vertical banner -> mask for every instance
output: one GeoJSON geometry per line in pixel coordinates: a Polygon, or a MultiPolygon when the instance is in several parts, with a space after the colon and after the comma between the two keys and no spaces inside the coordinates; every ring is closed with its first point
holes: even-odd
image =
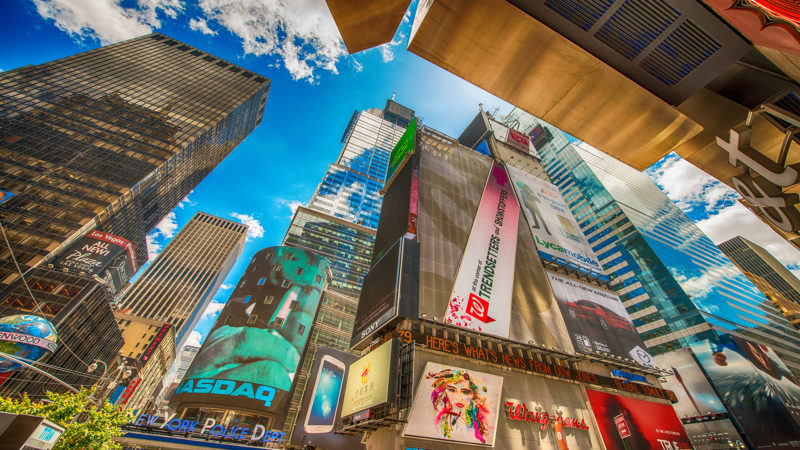
{"type": "Polygon", "coordinates": [[[417,232],[418,202],[419,198],[419,158],[414,158],[411,163],[412,167],[410,191],[409,200],[408,230],[404,236],[409,239],[415,239],[417,232]]]}
{"type": "Polygon", "coordinates": [[[511,312],[511,306],[516,249],[519,208],[509,177],[502,166],[494,162],[490,172],[462,259],[444,319],[448,323],[472,330],[508,338],[511,312]]]}

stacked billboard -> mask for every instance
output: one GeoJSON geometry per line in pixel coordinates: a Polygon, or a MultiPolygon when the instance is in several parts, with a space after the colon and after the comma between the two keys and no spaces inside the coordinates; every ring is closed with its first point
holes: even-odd
{"type": "Polygon", "coordinates": [[[92,230],[73,244],[56,259],[54,266],[65,272],[98,277],[111,291],[114,296],[122,289],[136,271],[138,267],[133,246],[130,242],[120,237],[96,230],[92,230]]]}
{"type": "Polygon", "coordinates": [[[263,249],[255,254],[177,389],[170,403],[181,408],[196,406],[216,406],[257,414],[280,413],[282,418],[294,375],[306,344],[328,275],[329,261],[304,250],[285,246],[263,249]]]}

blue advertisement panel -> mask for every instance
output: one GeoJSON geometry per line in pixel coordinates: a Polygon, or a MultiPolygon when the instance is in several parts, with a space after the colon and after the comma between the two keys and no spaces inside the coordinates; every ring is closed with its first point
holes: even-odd
{"type": "Polygon", "coordinates": [[[209,407],[218,406],[256,413],[275,412],[285,413],[286,402],[321,299],[330,264],[328,260],[301,249],[282,246],[264,249],[256,253],[188,370],[171,401],[172,405],[209,407]]]}

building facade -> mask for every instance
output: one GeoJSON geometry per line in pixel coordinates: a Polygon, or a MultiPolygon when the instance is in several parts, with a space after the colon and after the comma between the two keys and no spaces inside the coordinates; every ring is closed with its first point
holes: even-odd
{"type": "Polygon", "coordinates": [[[246,238],[248,226],[204,213],[199,211],[178,233],[125,293],[119,303],[119,307],[126,313],[147,319],[162,321],[176,327],[176,348],[180,349],[194,328],[240,254],[246,238]]]}
{"type": "Polygon", "coordinates": [[[518,110],[505,120],[527,131],[533,121],[544,127],[552,138],[537,150],[548,173],[563,194],[585,235],[612,281],[612,287],[622,299],[648,349],[656,355],[685,347],[692,343],[730,333],[770,345],[794,372],[800,370],[797,333],[783,316],[675,204],[643,173],[599,151],[575,145],[558,129],[536,119],[519,117],[527,114],[518,110]]]}
{"type": "MultiPolygon", "coordinates": [[[[269,80],[156,32],[47,63],[4,71],[0,76],[0,152],[4,156],[0,174],[0,189],[7,193],[0,207],[0,216],[23,272],[50,261],[74,241],[94,229],[117,235],[132,242],[139,263],[147,261],[146,234],[173,208],[260,123],[269,88],[269,80]]],[[[0,253],[0,295],[20,280],[6,249],[0,253]]]]}

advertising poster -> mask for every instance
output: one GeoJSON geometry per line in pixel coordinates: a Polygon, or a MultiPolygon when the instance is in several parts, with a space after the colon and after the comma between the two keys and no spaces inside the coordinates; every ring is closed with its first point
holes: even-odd
{"type": "Polygon", "coordinates": [[[344,391],[348,376],[346,368],[358,359],[356,355],[320,345],[316,349],[316,353],[294,431],[292,435],[292,444],[301,447],[306,444],[330,450],[358,450],[363,449],[364,445],[360,443],[362,435],[351,435],[335,434],[334,431],[340,427],[341,410],[344,397],[344,391]]]}
{"type": "Polygon", "coordinates": [[[301,249],[284,246],[263,249],[255,254],[185,375],[171,401],[175,404],[187,405],[196,404],[231,407],[256,413],[277,412],[284,416],[286,401],[316,314],[327,278],[330,264],[328,260],[301,249]]]}
{"type": "Polygon", "coordinates": [[[418,383],[417,391],[404,433],[405,436],[420,437],[464,443],[494,446],[497,419],[503,409],[500,403],[503,383],[503,377],[437,363],[428,362],[418,383]]]}
{"type": "Polygon", "coordinates": [[[560,192],[556,186],[546,181],[513,167],[509,167],[509,172],[525,216],[541,257],[556,262],[597,277],[605,278],[602,267],[584,236],[560,192]]]}
{"type": "Polygon", "coordinates": [[[397,144],[390,154],[386,177],[386,186],[383,188],[386,189],[392,180],[394,175],[407,159],[408,155],[412,153],[414,149],[415,138],[416,134],[416,117],[413,117],[408,127],[401,137],[397,144]]]}
{"type": "Polygon", "coordinates": [[[346,385],[341,416],[348,416],[380,404],[388,402],[393,396],[396,361],[394,357],[394,340],[389,340],[348,366],[346,385]]]}
{"type": "Polygon", "coordinates": [[[619,297],[613,293],[548,271],[548,277],[576,350],[583,353],[604,352],[613,355],[631,359],[645,365],[653,365],[653,358],[647,351],[619,297]]]}
{"type": "Polygon", "coordinates": [[[610,394],[603,392],[586,389],[587,395],[606,449],[613,450],[689,449],[693,448],[685,431],[672,406],[668,404],[663,404],[610,394]]]}
{"type": "Polygon", "coordinates": [[[509,332],[514,274],[513,270],[516,254],[519,207],[506,171],[500,164],[493,163],[472,227],[455,281],[448,306],[443,316],[446,323],[480,332],[508,338],[509,332]]]}
{"type": "Polygon", "coordinates": [[[673,372],[674,375],[666,377],[666,382],[662,382],[662,386],[673,391],[679,402],[672,404],[678,416],[690,418],[715,414],[726,413],[726,409],[708,381],[688,349],[680,349],[655,356],[655,366],[673,372]]]}
{"type": "Polygon", "coordinates": [[[752,447],[800,447],[800,425],[797,418],[800,401],[800,383],[768,346],[728,335],[722,335],[715,341],[708,340],[690,344],[690,348],[731,413],[744,431],[752,447]]]}
{"type": "Polygon", "coordinates": [[[95,275],[102,279],[115,295],[127,283],[138,268],[133,245],[128,241],[122,238],[96,230],[93,230],[78,240],[59,256],[54,264],[56,268],[65,272],[83,274],[89,276],[95,275]]]}

